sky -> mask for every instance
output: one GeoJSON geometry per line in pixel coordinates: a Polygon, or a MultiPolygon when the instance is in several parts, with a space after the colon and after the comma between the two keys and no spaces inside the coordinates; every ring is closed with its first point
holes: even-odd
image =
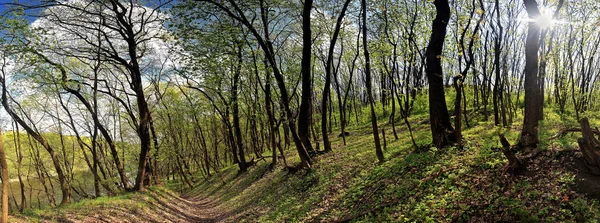
{"type": "Polygon", "coordinates": [[[5,11],[5,4],[9,3],[12,1],[10,0],[0,0],[0,11],[3,11],[1,12],[5,11]]]}
{"type": "MultiPolygon", "coordinates": [[[[12,3],[19,3],[25,5],[32,5],[39,4],[42,0],[0,0],[0,16],[4,15],[10,8],[12,3]]],[[[0,129],[5,130],[12,130],[12,126],[10,124],[10,118],[4,109],[0,105],[0,129]]],[[[41,9],[35,10],[26,10],[26,17],[30,24],[34,23],[38,18],[35,16],[40,14],[41,9]]],[[[151,7],[155,7],[162,0],[153,0],[149,1],[144,1],[146,6],[151,7]]]]}
{"type": "MultiPolygon", "coordinates": [[[[162,64],[169,65],[172,63],[164,62],[168,57],[168,44],[160,41],[150,41],[151,47],[156,48],[156,53],[152,54],[153,56],[146,57],[146,59],[151,59],[152,62],[148,61],[147,63],[154,64],[162,64]]],[[[12,130],[12,126],[10,124],[10,118],[4,109],[0,105],[0,129],[5,130],[12,130]]],[[[16,2],[17,0],[0,0],[0,17],[11,7],[10,4],[16,2]]],[[[26,11],[27,19],[32,25],[38,18],[34,16],[40,14],[39,8],[37,11],[31,10],[26,11]]],[[[143,1],[147,7],[156,7],[160,2],[164,2],[166,0],[153,0],[151,1],[143,1]]],[[[38,0],[18,0],[18,2],[25,5],[31,5],[38,4],[42,1],[38,0]]],[[[46,126],[52,125],[52,123],[48,123],[42,124],[42,130],[46,126]]],[[[176,2],[175,0],[170,3],[176,2]]]]}
{"type": "MultiPolygon", "coordinates": [[[[15,2],[26,5],[31,5],[35,3],[39,3],[41,1],[37,0],[0,0],[0,15],[2,15],[7,12],[7,11],[10,7],[10,4],[15,2]]],[[[26,13],[29,15],[33,15],[38,13],[40,11],[38,10],[30,10],[26,13]]],[[[37,19],[33,16],[26,16],[27,20],[29,20],[30,23],[36,20],[37,19]]]]}
{"type": "MultiPolygon", "coordinates": [[[[30,5],[39,4],[41,0],[0,0],[0,15],[4,14],[7,10],[7,8],[11,6],[9,5],[12,3],[18,2],[18,3],[26,5],[30,5]]],[[[40,9],[36,9],[38,10],[28,10],[27,13],[27,18],[30,24],[36,20],[36,17],[31,15],[39,14],[40,9]]],[[[146,6],[150,7],[154,7],[155,6],[161,2],[163,2],[166,0],[150,0],[148,1],[144,1],[146,6]]],[[[175,0],[172,0],[170,4],[171,5],[175,4],[179,1],[175,0]]]]}

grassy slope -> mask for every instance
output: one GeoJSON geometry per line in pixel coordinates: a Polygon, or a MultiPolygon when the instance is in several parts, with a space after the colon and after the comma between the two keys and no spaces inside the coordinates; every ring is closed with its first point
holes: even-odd
{"type": "Polygon", "coordinates": [[[162,187],[152,187],[145,192],[129,193],[111,197],[102,197],[95,199],[86,199],[63,207],[42,209],[38,210],[28,210],[24,213],[20,215],[12,216],[11,222],[202,222],[209,221],[215,218],[220,212],[213,203],[209,201],[181,198],[179,194],[162,187]],[[197,211],[202,209],[202,213],[197,211]]]}
{"type": "MultiPolygon", "coordinates": [[[[441,150],[427,148],[415,153],[404,125],[397,124],[399,140],[394,140],[390,125],[379,122],[387,131],[388,146],[385,152],[387,163],[377,165],[372,137],[368,124],[351,127],[347,145],[343,145],[341,138],[332,136],[334,152],[318,156],[312,170],[289,174],[283,170],[281,160],[276,171],[270,171],[268,167],[270,160],[260,161],[246,173],[238,174],[236,166],[225,168],[183,196],[218,203],[218,209],[189,208],[189,201],[179,199],[176,194],[165,189],[156,188],[147,193],[138,193],[75,203],[63,208],[34,211],[19,219],[24,221],[46,219],[60,220],[65,218],[79,220],[109,219],[127,219],[131,221],[167,219],[171,221],[198,220],[190,212],[212,212],[212,218],[232,222],[307,222],[351,220],[361,222],[386,221],[415,222],[479,222],[512,221],[534,222],[541,221],[592,221],[600,217],[599,202],[574,191],[575,175],[564,168],[573,156],[573,152],[560,152],[577,148],[576,141],[578,134],[570,135],[551,141],[546,140],[562,128],[577,126],[575,120],[568,115],[559,116],[554,112],[547,112],[547,119],[542,124],[540,133],[544,152],[532,162],[524,175],[511,176],[503,172],[506,162],[501,152],[491,147],[499,147],[497,132],[504,132],[512,143],[516,140],[519,128],[504,129],[494,126],[492,122],[471,121],[473,127],[464,129],[466,141],[465,149],[449,148],[441,150]],[[150,216],[144,220],[138,216],[150,216]]],[[[411,119],[418,145],[425,145],[431,141],[428,124],[415,124],[428,118],[423,114],[415,114],[411,119]]],[[[288,149],[288,163],[294,164],[299,161],[293,149],[288,149]]],[[[592,126],[600,126],[600,117],[591,116],[592,126]]]]}
{"type": "MultiPolygon", "coordinates": [[[[575,120],[567,115],[562,117],[553,112],[547,112],[547,119],[542,124],[540,133],[544,152],[532,162],[524,175],[511,176],[503,172],[506,162],[501,152],[491,147],[499,147],[497,132],[504,132],[511,142],[515,142],[519,131],[518,126],[508,129],[495,127],[492,122],[481,122],[463,131],[467,142],[464,149],[451,148],[440,150],[430,148],[415,154],[404,126],[399,124],[399,139],[394,141],[390,126],[386,125],[388,144],[385,163],[377,166],[372,136],[367,125],[350,129],[351,134],[345,147],[340,138],[334,137],[334,152],[319,156],[312,170],[289,175],[280,168],[272,172],[268,170],[268,162],[260,162],[247,173],[238,175],[236,167],[226,168],[210,180],[199,185],[192,193],[225,202],[223,206],[230,207],[233,214],[226,220],[233,222],[243,221],[254,222],[338,221],[351,219],[355,221],[370,222],[376,221],[437,222],[457,221],[461,222],[522,221],[526,222],[591,220],[600,217],[598,202],[574,191],[575,175],[563,168],[573,154],[565,156],[562,150],[575,149],[577,134],[568,136],[552,141],[546,140],[562,128],[576,126],[575,120]]],[[[416,126],[415,137],[420,145],[430,142],[428,125],[412,125],[416,126]]],[[[415,115],[411,123],[416,123],[428,117],[415,115]]],[[[291,151],[287,156],[293,163],[297,162],[296,156],[291,151]]],[[[598,117],[592,117],[592,126],[599,126],[598,117]]]]}

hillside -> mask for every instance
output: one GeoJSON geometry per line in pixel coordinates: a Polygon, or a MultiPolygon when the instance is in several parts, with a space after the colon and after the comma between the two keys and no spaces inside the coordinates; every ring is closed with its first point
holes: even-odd
{"type": "Polygon", "coordinates": [[[359,0],[43,0],[0,0],[0,223],[19,222],[537,222],[594,222],[600,219],[600,6],[599,0],[359,0]]]}
{"type": "MultiPolygon", "coordinates": [[[[226,167],[210,178],[201,182],[191,190],[187,190],[179,197],[165,189],[154,188],[147,193],[129,195],[74,204],[64,208],[44,210],[29,216],[34,218],[90,222],[99,219],[114,219],[117,215],[120,220],[134,222],[141,221],[256,222],[379,222],[385,221],[408,222],[520,222],[592,221],[600,217],[599,194],[596,190],[600,177],[590,175],[581,161],[581,155],[575,143],[579,133],[568,134],[554,139],[559,130],[576,125],[573,119],[565,116],[551,115],[542,124],[548,131],[542,132],[543,143],[542,152],[528,164],[527,170],[517,175],[506,172],[507,160],[499,149],[498,132],[505,132],[510,141],[514,141],[518,126],[508,129],[497,127],[486,121],[464,131],[468,142],[463,149],[452,147],[441,149],[423,147],[416,150],[412,146],[407,134],[400,134],[401,138],[394,140],[392,134],[387,135],[386,163],[379,165],[373,152],[372,137],[367,126],[349,128],[350,135],[346,147],[338,136],[332,136],[334,151],[318,156],[312,169],[291,174],[280,166],[271,172],[268,160],[260,160],[245,173],[238,173],[236,166],[226,167]],[[162,200],[155,195],[169,195],[162,200]]],[[[428,141],[428,129],[426,125],[416,125],[415,136],[421,144],[428,141]]],[[[297,163],[297,158],[288,153],[288,162],[297,163]]],[[[595,116],[592,123],[598,126],[600,119],[595,116]]],[[[411,121],[416,122],[424,117],[418,115],[411,121]]],[[[406,128],[400,127],[398,132],[405,132],[406,128]]]]}

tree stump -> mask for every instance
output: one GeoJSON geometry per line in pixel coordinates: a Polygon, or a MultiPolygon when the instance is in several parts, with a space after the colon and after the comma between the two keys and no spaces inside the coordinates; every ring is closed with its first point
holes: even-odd
{"type": "Polygon", "coordinates": [[[500,143],[501,141],[502,147],[502,151],[503,153],[507,158],[509,162],[509,165],[507,166],[505,171],[516,172],[517,172],[525,167],[524,166],[521,160],[517,157],[516,156],[513,151],[510,144],[503,134],[499,133],[500,143]]]}
{"type": "Polygon", "coordinates": [[[599,155],[600,147],[600,143],[597,138],[595,138],[593,131],[590,127],[589,122],[587,118],[584,118],[580,120],[582,136],[583,137],[578,139],[578,143],[587,167],[593,174],[600,175],[600,159],[599,161],[600,153],[599,155]]]}

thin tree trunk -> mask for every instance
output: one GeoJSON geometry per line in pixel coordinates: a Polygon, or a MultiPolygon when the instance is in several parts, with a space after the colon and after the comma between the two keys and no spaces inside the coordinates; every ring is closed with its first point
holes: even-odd
{"type": "MultiPolygon", "coordinates": [[[[325,73],[326,71],[325,80],[325,84],[323,93],[323,97],[321,110],[322,114],[321,118],[321,128],[324,147],[325,152],[331,151],[331,144],[329,140],[327,129],[327,104],[330,99],[330,92],[331,78],[333,67],[333,56],[336,43],[340,30],[342,22],[349,4],[352,0],[346,0],[338,17],[335,26],[334,31],[329,47],[327,59],[325,73]]],[[[343,131],[341,135],[345,135],[343,131]]],[[[345,136],[343,136],[344,140],[345,142],[345,136]]],[[[340,117],[342,116],[340,112],[340,117]]],[[[339,97],[339,91],[338,94],[339,97]]]]}
{"type": "Polygon", "coordinates": [[[232,97],[231,101],[233,108],[233,113],[232,111],[233,119],[233,126],[235,134],[235,139],[237,150],[239,157],[239,161],[238,165],[241,172],[245,172],[248,168],[248,164],[246,161],[245,157],[243,141],[242,134],[240,126],[239,109],[238,90],[241,69],[242,57],[241,46],[237,46],[238,53],[237,51],[238,62],[235,73],[234,72],[232,91],[232,97]]]}
{"type": "Polygon", "coordinates": [[[1,175],[2,181],[2,217],[1,222],[3,223],[7,223],[8,221],[8,216],[9,202],[8,197],[9,193],[8,189],[9,183],[9,178],[8,165],[6,159],[6,155],[3,144],[3,136],[1,128],[0,130],[0,165],[2,169],[2,177],[1,175]]]}
{"type": "Polygon", "coordinates": [[[370,58],[368,47],[367,28],[366,16],[367,12],[366,5],[366,0],[361,0],[362,14],[362,25],[363,51],[365,58],[365,71],[367,92],[370,108],[370,112],[372,129],[374,138],[376,154],[378,159],[379,163],[383,163],[385,160],[383,152],[380,143],[377,121],[377,118],[375,113],[373,92],[372,85],[371,71],[370,58]]]}
{"type": "Polygon", "coordinates": [[[15,146],[17,157],[17,176],[19,181],[21,196],[21,204],[19,208],[19,212],[23,213],[23,211],[26,206],[27,201],[25,193],[25,186],[23,182],[21,171],[22,165],[22,161],[23,157],[20,138],[20,131],[18,125],[18,123],[14,122],[14,132],[16,136],[14,139],[15,141],[15,146]]]}

